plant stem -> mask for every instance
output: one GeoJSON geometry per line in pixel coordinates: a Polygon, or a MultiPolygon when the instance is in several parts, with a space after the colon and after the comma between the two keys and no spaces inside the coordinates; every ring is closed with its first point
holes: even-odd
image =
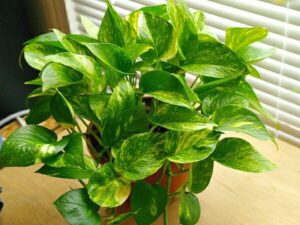
{"type": "Polygon", "coordinates": [[[84,187],[86,186],[85,182],[83,180],[79,179],[78,178],[79,183],[84,187]]]}
{"type": "Polygon", "coordinates": [[[87,129],[89,126],[83,118],[79,117],[80,121],[86,126],[87,129]]]}
{"type": "Polygon", "coordinates": [[[91,129],[90,132],[92,135],[96,140],[99,144],[99,145],[103,146],[103,144],[101,140],[95,132],[91,129]]]}
{"type": "Polygon", "coordinates": [[[177,176],[183,173],[185,173],[189,171],[189,169],[186,169],[179,171],[175,173],[172,173],[172,176],[177,176]]]}
{"type": "MultiPolygon", "coordinates": [[[[171,175],[172,171],[171,170],[171,166],[169,162],[167,164],[167,174],[166,172],[167,176],[167,194],[169,195],[171,183],[171,175]]],[[[168,203],[165,207],[164,214],[164,225],[168,225],[168,203]]]]}
{"type": "Polygon", "coordinates": [[[199,78],[199,76],[197,76],[191,85],[191,88],[193,88],[199,78]]]}
{"type": "Polygon", "coordinates": [[[84,133],[82,131],[79,125],[78,124],[77,122],[76,125],[76,126],[80,134],[87,144],[89,148],[92,152],[92,154],[90,155],[95,156],[95,160],[98,160],[99,159],[98,152],[86,137],[84,133]]]}
{"type": "Polygon", "coordinates": [[[158,178],[157,179],[156,183],[159,184],[161,183],[163,176],[164,175],[168,165],[168,163],[165,163],[158,178]]]}
{"type": "Polygon", "coordinates": [[[177,192],[175,192],[168,195],[168,198],[171,198],[175,196],[176,198],[179,194],[180,196],[181,191],[177,192]]]}
{"type": "Polygon", "coordinates": [[[72,130],[71,130],[67,128],[66,129],[69,134],[72,134],[72,130]]]}
{"type": "Polygon", "coordinates": [[[158,126],[157,125],[153,125],[150,130],[149,132],[153,132],[158,126]]]}

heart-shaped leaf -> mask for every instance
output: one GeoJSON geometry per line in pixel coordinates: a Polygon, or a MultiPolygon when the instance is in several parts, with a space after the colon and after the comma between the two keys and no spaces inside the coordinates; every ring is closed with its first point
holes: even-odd
{"type": "Polygon", "coordinates": [[[226,30],[226,34],[225,43],[228,47],[236,51],[238,51],[244,47],[249,45],[264,38],[268,35],[268,30],[265,28],[261,27],[243,28],[236,27],[234,28],[229,28],[226,30]]]}
{"type": "Polygon", "coordinates": [[[137,182],[134,187],[132,192],[131,203],[131,209],[139,212],[134,216],[136,221],[138,225],[149,225],[153,223],[163,212],[166,206],[168,197],[165,189],[159,185],[155,184],[151,185],[144,182],[137,182]]]}
{"type": "Polygon", "coordinates": [[[67,143],[65,148],[64,146],[64,152],[62,152],[49,159],[43,162],[46,164],[53,167],[80,167],[84,168],[84,164],[83,145],[80,133],[73,133],[73,134],[64,137],[62,138],[61,142],[65,141],[67,143]]]}
{"type": "Polygon", "coordinates": [[[103,90],[106,86],[106,82],[105,81],[104,76],[102,76],[102,72],[100,64],[90,56],[76,54],[67,52],[68,53],[61,53],[45,57],[48,62],[53,62],[61,64],[72,68],[80,72],[91,81],[90,84],[92,88],[92,91],[98,93],[103,90]]]}
{"type": "Polygon", "coordinates": [[[191,13],[188,8],[183,1],[179,1],[178,4],[175,4],[174,0],[169,0],[167,4],[167,8],[168,14],[173,25],[176,31],[178,46],[179,44],[179,52],[182,58],[184,59],[186,54],[191,51],[192,51],[194,47],[198,44],[198,39],[197,28],[194,20],[191,13]]]}
{"type": "Polygon", "coordinates": [[[110,98],[111,97],[107,94],[97,94],[93,95],[79,95],[67,96],[68,101],[70,102],[73,108],[77,115],[79,115],[84,118],[89,120],[95,124],[100,125],[103,118],[106,107],[110,98]]]}
{"type": "Polygon", "coordinates": [[[209,122],[207,118],[203,116],[199,113],[195,111],[182,107],[167,104],[160,107],[154,112],[151,115],[149,119],[153,123],[168,129],[178,131],[192,131],[199,130],[207,128],[211,129],[214,125],[214,123],[209,122]]]}
{"type": "Polygon", "coordinates": [[[271,121],[275,121],[275,120],[272,115],[263,108],[260,103],[253,89],[250,85],[250,84],[245,81],[242,81],[238,86],[237,91],[236,93],[242,96],[249,101],[250,105],[257,111],[263,115],[265,117],[271,120],[271,121]]]}
{"type": "Polygon", "coordinates": [[[43,67],[50,61],[46,56],[52,55],[58,53],[63,52],[66,50],[53,46],[48,46],[43,44],[37,43],[33,43],[26,45],[24,48],[24,56],[27,63],[32,67],[38,70],[42,70],[43,67]]]}
{"type": "Polygon", "coordinates": [[[216,110],[213,115],[213,121],[220,125],[216,129],[220,131],[231,131],[242,132],[250,135],[256,138],[263,140],[267,140],[271,138],[271,134],[267,130],[264,125],[258,117],[257,115],[245,108],[235,105],[227,105],[229,106],[224,106],[216,110]]]}
{"type": "Polygon", "coordinates": [[[123,177],[133,181],[143,179],[151,175],[157,171],[163,164],[165,159],[165,155],[163,151],[163,134],[144,133],[140,134],[134,135],[125,140],[120,148],[117,153],[117,156],[115,160],[114,167],[117,171],[121,173],[123,177]]]}
{"type": "Polygon", "coordinates": [[[27,125],[29,126],[22,127],[17,130],[7,138],[8,139],[4,142],[0,151],[0,163],[1,167],[29,166],[38,163],[43,159],[47,158],[56,154],[61,150],[61,147],[57,147],[55,144],[56,140],[56,134],[52,131],[46,128],[40,126],[34,125],[27,125]]]}
{"type": "Polygon", "coordinates": [[[37,170],[36,172],[44,175],[61,178],[68,179],[86,179],[90,178],[94,171],[89,169],[85,169],[77,167],[53,167],[45,165],[44,166],[37,170]]]}
{"type": "Polygon", "coordinates": [[[56,34],[57,38],[66,50],[67,50],[72,53],[84,55],[88,55],[90,54],[87,48],[84,46],[70,39],[69,39],[68,35],[67,35],[60,31],[56,29],[53,29],[53,32],[56,34]]]}
{"type": "Polygon", "coordinates": [[[217,42],[205,41],[198,41],[197,45],[193,46],[193,50],[189,51],[186,55],[186,60],[182,62],[181,67],[182,68],[187,71],[195,74],[205,76],[219,78],[223,78],[232,76],[243,75],[247,68],[243,61],[230,49],[226,46],[221,43],[217,42]]]}
{"type": "Polygon", "coordinates": [[[158,16],[166,20],[169,20],[169,16],[168,16],[166,4],[162,4],[160,5],[146,6],[139,9],[133,12],[128,15],[128,21],[135,25],[135,26],[139,25],[134,23],[136,22],[136,17],[138,17],[138,14],[141,12],[147,13],[158,16]]]}
{"type": "Polygon", "coordinates": [[[83,145],[81,135],[77,133],[75,133],[64,137],[60,142],[67,142],[66,146],[64,147],[64,151],[54,156],[43,161],[46,165],[41,168],[36,172],[46,175],[51,176],[63,178],[74,179],[80,179],[89,178],[93,173],[96,169],[94,163],[90,161],[89,157],[83,155],[83,145]]]}
{"type": "Polygon", "coordinates": [[[99,30],[98,26],[93,23],[90,19],[84,16],[81,16],[81,22],[84,28],[90,37],[95,38],[97,38],[99,30]]]}
{"type": "Polygon", "coordinates": [[[183,225],[195,225],[198,223],[200,216],[201,211],[199,201],[197,197],[193,194],[188,192],[183,192],[180,197],[180,204],[179,208],[180,224],[183,225]]]}
{"type": "Polygon", "coordinates": [[[242,96],[236,93],[236,91],[228,90],[230,91],[213,91],[211,92],[203,99],[202,104],[202,110],[205,115],[210,115],[214,113],[217,109],[223,106],[230,105],[235,105],[244,107],[248,107],[249,103],[249,101],[242,96]]]}
{"type": "Polygon", "coordinates": [[[49,64],[45,66],[41,73],[42,84],[43,86],[43,91],[47,91],[49,89],[53,88],[57,88],[74,84],[74,83],[79,82],[82,78],[82,74],[75,70],[69,67],[56,63],[49,63],[49,64]]]}
{"type": "Polygon", "coordinates": [[[250,172],[261,172],[270,171],[276,169],[276,165],[271,162],[264,157],[258,152],[255,149],[251,144],[244,140],[239,138],[225,138],[219,142],[212,156],[214,160],[226,166],[230,167],[234,169],[250,172]]]}
{"type": "Polygon", "coordinates": [[[150,44],[154,47],[155,51],[155,59],[167,60],[172,58],[176,55],[177,49],[177,41],[175,31],[170,23],[166,20],[160,17],[153,14],[147,13],[140,13],[138,21],[139,26],[138,30],[139,38],[143,43],[150,44]]]}
{"type": "Polygon", "coordinates": [[[236,53],[248,63],[255,63],[264,59],[272,56],[275,54],[276,50],[275,48],[261,48],[255,47],[250,45],[243,48],[236,53]]]}
{"type": "Polygon", "coordinates": [[[66,193],[61,196],[53,203],[65,219],[72,225],[80,225],[84,224],[95,225],[100,225],[101,220],[99,213],[98,214],[99,206],[94,203],[90,200],[88,195],[85,189],[75,189],[66,193]]]}
{"type": "Polygon", "coordinates": [[[129,82],[125,81],[121,81],[118,85],[114,90],[111,96],[103,117],[103,127],[102,140],[105,145],[110,146],[114,146],[118,144],[118,142],[134,134],[144,132],[148,130],[148,121],[146,113],[143,104],[139,100],[136,95],[134,89],[129,82]]]}
{"type": "Polygon", "coordinates": [[[139,56],[151,49],[152,49],[152,46],[147,44],[132,44],[124,47],[124,50],[128,56],[129,56],[132,62],[136,62],[135,61],[137,58],[139,56]]]}
{"type": "Polygon", "coordinates": [[[25,42],[24,44],[29,45],[27,44],[35,43],[47,45],[64,49],[64,48],[61,44],[57,38],[55,33],[54,32],[50,32],[48,33],[44,33],[46,34],[39,35],[25,42]]]}
{"type": "Polygon", "coordinates": [[[113,69],[120,73],[129,73],[132,66],[132,62],[129,56],[124,49],[116,45],[108,43],[86,43],[87,48],[98,58],[107,66],[111,69],[113,69]]]}
{"type": "Polygon", "coordinates": [[[118,174],[114,171],[112,163],[107,163],[100,168],[90,177],[89,182],[87,186],[89,196],[93,201],[102,207],[115,207],[123,204],[129,196],[131,189],[131,185],[129,181],[122,177],[118,177],[118,174]]]}
{"type": "Polygon", "coordinates": [[[29,114],[26,118],[26,122],[29,124],[38,124],[44,121],[51,116],[51,112],[50,105],[52,98],[54,94],[53,92],[42,92],[42,88],[37,88],[39,89],[36,89],[27,96],[26,102],[26,106],[30,109],[30,113],[29,114]]]}
{"type": "Polygon", "coordinates": [[[213,164],[214,166],[213,160],[209,157],[201,161],[193,163],[189,171],[189,180],[188,182],[189,190],[194,193],[199,193],[206,189],[211,179],[213,172],[213,164]]]}
{"type": "Polygon", "coordinates": [[[162,71],[152,71],[142,75],[140,82],[140,87],[144,93],[145,93],[163,102],[175,105],[182,106],[193,109],[193,104],[195,100],[190,93],[194,93],[190,89],[187,84],[184,84],[185,81],[174,75],[170,73],[162,71]]]}
{"type": "Polygon", "coordinates": [[[106,3],[108,7],[103,18],[101,23],[100,28],[98,35],[98,40],[99,40],[104,43],[110,43],[115,44],[122,47],[128,44],[132,44],[136,39],[136,33],[131,24],[119,15],[110,3],[109,0],[105,0],[106,3]]]}
{"type": "Polygon", "coordinates": [[[54,118],[57,122],[65,126],[75,125],[75,114],[72,106],[66,98],[58,91],[57,92],[52,98],[50,105],[51,111],[54,118]]]}
{"type": "Polygon", "coordinates": [[[199,161],[204,159],[208,157],[214,150],[214,148],[218,140],[219,136],[218,134],[213,133],[208,129],[198,131],[189,132],[167,131],[166,138],[164,148],[168,153],[167,160],[177,163],[191,163],[199,161]]]}

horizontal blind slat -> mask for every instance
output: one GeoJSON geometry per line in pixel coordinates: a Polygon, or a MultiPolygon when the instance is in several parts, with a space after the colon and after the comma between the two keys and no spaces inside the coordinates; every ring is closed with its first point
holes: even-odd
{"type": "MultiPolygon", "coordinates": [[[[299,111],[300,109],[300,93],[294,92],[290,90],[280,87],[278,87],[278,85],[270,83],[266,81],[249,76],[248,75],[247,80],[255,89],[265,93],[273,96],[277,98],[277,96],[281,98],[282,99],[278,99],[278,101],[284,101],[289,103],[295,105],[296,108],[297,106],[299,111]]],[[[277,101],[275,98],[274,101],[277,101]]]]}
{"type": "Polygon", "coordinates": [[[298,38],[300,34],[300,31],[298,26],[281,21],[274,18],[270,18],[257,14],[249,12],[245,10],[241,10],[237,8],[231,7],[224,4],[219,4],[210,0],[206,0],[198,1],[189,0],[188,2],[191,7],[203,10],[205,12],[212,14],[219,15],[217,16],[222,17],[250,26],[263,26],[268,28],[272,32],[281,35],[285,35],[286,28],[288,31],[290,38],[298,38]]]}
{"type": "Polygon", "coordinates": [[[222,4],[241,9],[242,10],[246,10],[255,14],[258,14],[284,21],[286,20],[287,13],[289,17],[289,21],[296,25],[300,26],[300,15],[298,11],[296,10],[285,8],[287,7],[272,4],[261,1],[255,0],[247,1],[233,0],[227,1],[229,0],[210,0],[217,3],[222,4]]]}

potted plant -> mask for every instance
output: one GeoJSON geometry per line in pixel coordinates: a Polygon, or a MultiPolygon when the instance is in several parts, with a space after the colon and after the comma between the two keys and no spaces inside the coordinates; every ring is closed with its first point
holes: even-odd
{"type": "Polygon", "coordinates": [[[28,166],[39,163],[43,164],[38,173],[61,178],[76,179],[82,183],[83,188],[68,191],[53,203],[70,224],[118,224],[132,216],[139,225],[152,224],[160,215],[164,213],[164,224],[168,224],[168,206],[175,197],[180,201],[179,211],[180,223],[186,225],[196,224],[200,216],[200,207],[196,194],[202,192],[209,184],[213,171],[213,167],[216,162],[235,169],[250,172],[261,172],[274,170],[276,166],[265,158],[247,141],[237,137],[222,137],[228,131],[241,132],[262,140],[274,140],[257,115],[272,118],[261,106],[252,88],[245,79],[247,75],[260,76],[252,64],[271,55],[275,50],[254,47],[253,43],[266,37],[268,32],[262,27],[227,29],[225,43],[220,42],[205,24],[203,12],[197,11],[192,14],[182,0],[176,2],[169,0],[166,4],[141,8],[124,18],[118,15],[108,0],[107,10],[99,28],[86,18],[82,16],[82,23],[88,35],[65,34],[55,29],[51,32],[34,38],[26,42],[23,51],[27,64],[40,71],[38,78],[26,83],[39,86],[27,97],[27,104],[31,111],[26,120],[29,125],[17,130],[5,141],[0,151],[0,167],[28,166]],[[37,125],[51,116],[70,133],[58,140],[56,135],[52,130],[37,125]],[[116,213],[118,207],[131,202],[126,213],[116,213]],[[83,141],[87,144],[91,156],[84,154],[83,141]],[[100,207],[111,211],[105,215],[98,214],[100,207]],[[79,122],[87,126],[84,130],[79,122]]]}

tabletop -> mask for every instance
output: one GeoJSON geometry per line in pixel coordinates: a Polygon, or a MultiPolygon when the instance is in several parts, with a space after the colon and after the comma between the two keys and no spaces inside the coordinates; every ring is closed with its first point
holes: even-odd
{"type": "MultiPolygon", "coordinates": [[[[263,154],[278,165],[279,169],[271,172],[259,174],[240,172],[215,163],[214,172],[210,185],[206,190],[198,195],[201,206],[201,218],[198,224],[201,225],[300,225],[300,149],[282,141],[278,140],[278,151],[272,142],[261,142],[247,136],[242,136],[250,142],[263,154]]],[[[5,206],[3,210],[0,214],[0,225],[68,225],[52,204],[58,197],[71,188],[77,188],[81,185],[76,181],[48,177],[40,174],[34,173],[40,166],[40,165],[23,168],[7,168],[0,171],[0,184],[3,188],[3,192],[0,196],[5,202],[5,206]]],[[[170,225],[178,225],[178,203],[174,202],[170,207],[169,218],[170,216],[170,225]]],[[[18,127],[18,123],[13,123],[0,131],[3,136],[7,136],[11,131],[18,127]]],[[[55,125],[51,121],[43,124],[61,134],[63,131],[59,126],[55,125]]],[[[155,225],[163,224],[161,218],[156,221],[155,225]]],[[[133,221],[126,221],[125,225],[133,225],[133,221]]]]}

